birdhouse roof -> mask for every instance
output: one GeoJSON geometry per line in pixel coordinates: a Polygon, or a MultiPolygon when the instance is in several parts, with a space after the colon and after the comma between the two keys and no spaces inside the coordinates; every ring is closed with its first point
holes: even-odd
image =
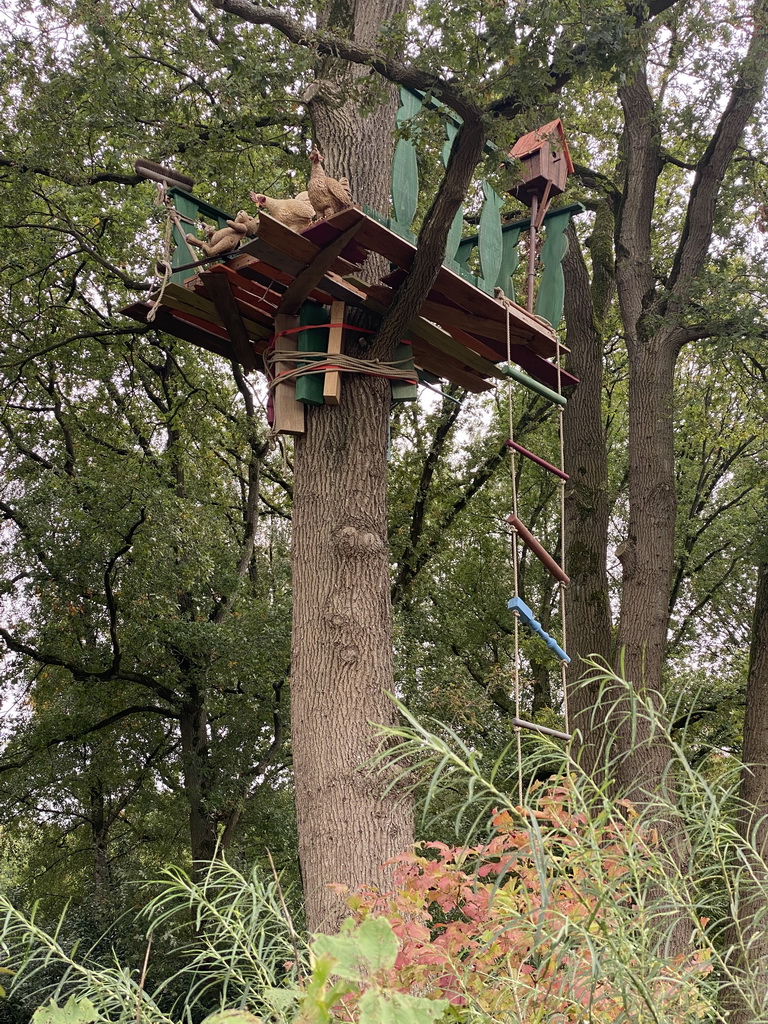
{"type": "Polygon", "coordinates": [[[553,136],[557,136],[557,145],[561,148],[566,160],[567,169],[569,174],[573,173],[574,169],[561,120],[558,118],[522,136],[515,144],[508,155],[513,158],[522,158],[531,154],[542,148],[545,144],[551,141],[553,136]]]}

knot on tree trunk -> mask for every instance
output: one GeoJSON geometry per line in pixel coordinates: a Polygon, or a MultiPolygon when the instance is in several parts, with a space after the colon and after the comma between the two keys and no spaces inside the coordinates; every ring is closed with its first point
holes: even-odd
{"type": "Polygon", "coordinates": [[[625,572],[631,570],[635,565],[635,541],[631,538],[627,538],[620,542],[615,551],[616,557],[622,566],[625,572]]]}
{"type": "Polygon", "coordinates": [[[378,554],[384,551],[385,547],[384,542],[376,534],[359,530],[352,526],[346,526],[338,532],[335,539],[337,548],[347,554],[353,556],[378,554]]]}

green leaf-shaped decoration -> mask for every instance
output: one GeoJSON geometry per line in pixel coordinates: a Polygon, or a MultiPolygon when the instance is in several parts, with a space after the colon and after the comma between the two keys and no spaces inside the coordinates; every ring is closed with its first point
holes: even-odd
{"type": "Polygon", "coordinates": [[[101,1019],[99,1013],[87,998],[77,999],[71,995],[66,1004],[60,1008],[53,998],[46,1004],[38,1008],[32,1016],[31,1024],[95,1024],[101,1019]]]}

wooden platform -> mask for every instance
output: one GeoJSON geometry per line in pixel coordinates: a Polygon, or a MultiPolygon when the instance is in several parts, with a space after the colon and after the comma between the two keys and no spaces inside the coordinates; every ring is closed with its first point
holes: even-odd
{"type": "MultiPolygon", "coordinates": [[[[169,284],[162,293],[154,322],[159,329],[242,364],[247,370],[264,369],[262,357],[274,331],[275,316],[294,315],[308,298],[329,306],[334,301],[365,308],[383,317],[415,258],[415,246],[358,209],[350,208],[297,234],[262,212],[259,221],[259,236],[222,261],[206,261],[191,270],[183,285],[169,284]],[[382,282],[366,282],[359,272],[369,253],[378,253],[395,268],[382,282]]],[[[518,306],[496,300],[444,265],[418,316],[408,329],[416,367],[477,393],[490,389],[494,379],[505,379],[496,362],[506,362],[508,332],[512,357],[530,375],[553,389],[557,387],[558,372],[551,360],[557,353],[556,335],[550,326],[518,306]]],[[[121,312],[145,323],[157,293],[147,302],[135,302],[121,312]]],[[[562,387],[578,383],[574,377],[561,370],[562,387]]]]}

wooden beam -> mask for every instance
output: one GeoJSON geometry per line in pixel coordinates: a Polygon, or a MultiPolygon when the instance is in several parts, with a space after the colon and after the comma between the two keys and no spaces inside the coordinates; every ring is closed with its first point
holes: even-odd
{"type": "Polygon", "coordinates": [[[522,455],[566,482],[570,479],[568,474],[559,468],[548,462],[539,456],[513,440],[508,440],[506,443],[507,447],[522,455]]]}
{"type": "Polygon", "coordinates": [[[340,253],[356,234],[360,226],[360,222],[354,224],[325,248],[321,250],[307,267],[297,275],[292,284],[288,286],[278,307],[278,313],[291,314],[296,313],[302,304],[308,297],[313,288],[318,285],[326,272],[330,270],[340,253]]]}
{"type": "Polygon", "coordinates": [[[244,323],[232,292],[229,280],[225,274],[217,273],[204,273],[200,275],[229,334],[233,349],[233,357],[236,361],[241,363],[247,372],[256,369],[257,364],[244,323]]]}
{"type": "MultiPolygon", "coordinates": [[[[327,346],[329,361],[332,361],[332,356],[341,354],[343,330],[341,326],[345,319],[345,303],[340,301],[334,301],[331,306],[330,313],[330,323],[327,346]]],[[[341,373],[337,370],[329,370],[325,372],[323,391],[323,398],[326,405],[339,405],[341,392],[341,373]]]]}
{"type": "MultiPolygon", "coordinates": [[[[421,317],[417,317],[410,326],[409,331],[456,362],[483,376],[503,380],[505,376],[495,364],[453,339],[449,333],[421,317]]],[[[381,315],[385,314],[394,297],[394,292],[382,286],[367,286],[368,299],[366,305],[381,315]]],[[[353,278],[353,283],[359,287],[363,287],[363,283],[353,278]]]]}
{"type": "MultiPolygon", "coordinates": [[[[219,327],[224,327],[223,321],[215,306],[207,297],[188,288],[173,284],[169,284],[164,291],[160,308],[174,310],[191,314],[219,327]]],[[[259,323],[246,317],[244,323],[250,337],[254,339],[265,339],[269,337],[270,332],[265,324],[259,323]]]]}
{"type": "MultiPolygon", "coordinates": [[[[296,401],[296,387],[295,378],[276,385],[273,390],[274,432],[293,435],[305,433],[305,411],[303,403],[296,401]]],[[[296,333],[278,336],[283,332],[299,326],[299,317],[291,315],[279,314],[275,318],[275,346],[277,351],[293,352],[298,350],[298,342],[296,333]]],[[[275,363],[275,375],[295,367],[296,363],[279,361],[275,363]]]]}

